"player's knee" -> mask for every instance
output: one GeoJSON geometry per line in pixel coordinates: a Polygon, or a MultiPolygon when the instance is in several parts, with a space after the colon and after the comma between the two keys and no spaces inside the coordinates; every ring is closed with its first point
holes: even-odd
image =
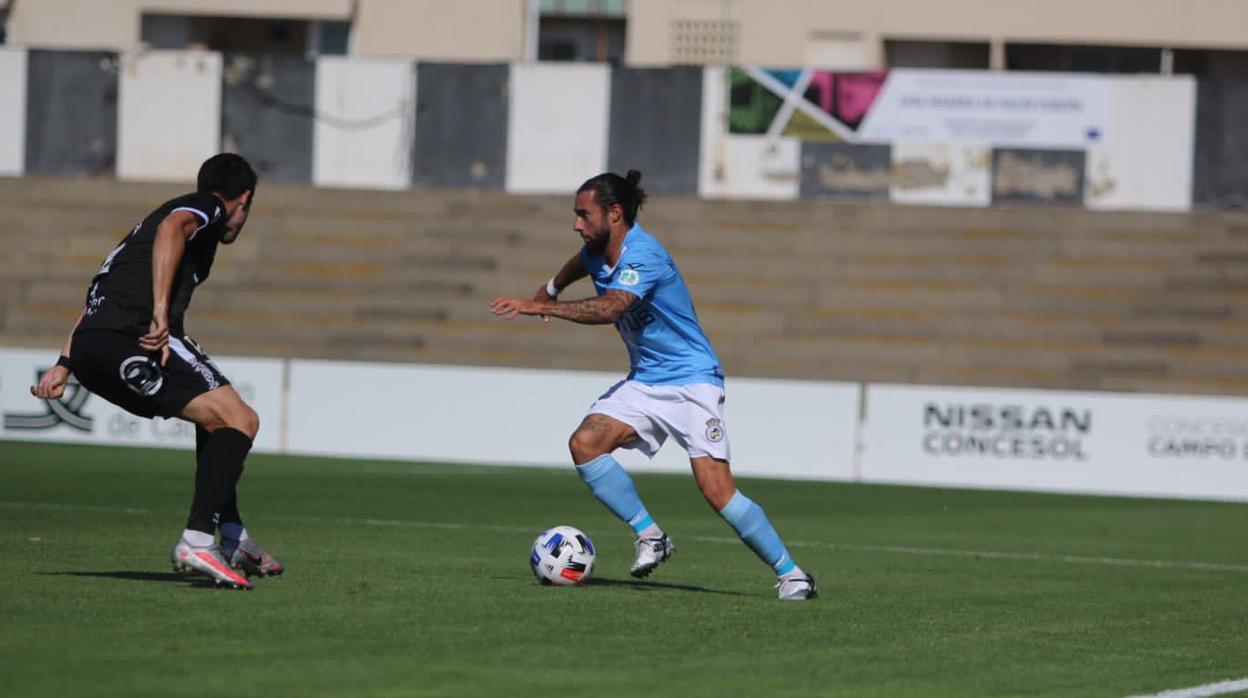
{"type": "Polygon", "coordinates": [[[232,409],[224,421],[224,426],[240,431],[249,438],[254,440],[259,430],[259,416],[250,406],[240,403],[236,408],[232,409]]]}
{"type": "Polygon", "coordinates": [[[235,428],[244,433],[250,438],[254,440],[258,433],[260,425],[259,417],[255,410],[245,405],[239,417],[239,425],[235,428]]]}
{"type": "Polygon", "coordinates": [[[612,450],[597,433],[579,429],[570,436],[569,447],[573,460],[578,464],[583,464],[612,450]]]}
{"type": "Polygon", "coordinates": [[[707,503],[717,512],[723,510],[735,494],[737,490],[732,484],[712,483],[705,483],[701,485],[702,493],[707,503]]]}

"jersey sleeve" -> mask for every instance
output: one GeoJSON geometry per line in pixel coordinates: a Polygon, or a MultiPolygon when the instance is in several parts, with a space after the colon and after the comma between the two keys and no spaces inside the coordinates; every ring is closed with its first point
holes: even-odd
{"type": "Polygon", "coordinates": [[[224,215],[224,208],[215,196],[207,194],[192,194],[184,197],[170,210],[170,214],[180,211],[186,211],[194,214],[199,221],[196,232],[209,225],[220,221],[224,215]]]}
{"type": "Polygon", "coordinates": [[[664,255],[649,250],[627,251],[621,258],[606,287],[607,290],[622,290],[643,298],[648,297],[659,283],[670,273],[671,267],[664,255]]]}

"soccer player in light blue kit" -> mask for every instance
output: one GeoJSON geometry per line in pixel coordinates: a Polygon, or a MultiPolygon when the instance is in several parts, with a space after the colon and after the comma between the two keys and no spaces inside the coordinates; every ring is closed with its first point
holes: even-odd
{"type": "Polygon", "coordinates": [[[620,447],[637,449],[652,458],[670,435],[688,452],[695,479],[706,500],[764,562],[777,573],[780,600],[807,600],[816,597],[815,579],[796,565],[762,508],[737,489],[730,470],[730,449],[723,414],[724,401],[723,376],[717,356],[699,324],[688,289],[673,260],[663,246],[634,219],[647,194],[638,186],[641,174],[630,170],[625,178],[608,172],[587,180],[576,193],[574,228],[585,244],[532,299],[501,297],[491,302],[491,312],[510,320],[521,314],[560,318],[582,324],[614,324],[629,351],[631,373],[596,400],[568,443],[580,477],[602,503],[635,531],[637,555],[629,573],[638,578],[647,576],[674,553],[676,547],[644,507],[631,477],[611,454],[620,447]],[[587,275],[592,281],[598,296],[575,301],[557,301],[560,291],[587,275]]]}

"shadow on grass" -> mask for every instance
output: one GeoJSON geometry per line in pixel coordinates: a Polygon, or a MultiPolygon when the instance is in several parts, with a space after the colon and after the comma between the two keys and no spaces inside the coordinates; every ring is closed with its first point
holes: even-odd
{"type": "Polygon", "coordinates": [[[676,584],[630,579],[614,579],[598,577],[593,577],[586,582],[584,586],[600,586],[628,588],[637,591],[683,591],[733,596],[751,596],[748,594],[738,592],[712,589],[694,585],[676,584]]]}
{"type": "Polygon", "coordinates": [[[215,584],[207,578],[189,576],[175,572],[148,572],[119,570],[117,571],[65,571],[40,573],[44,576],[60,576],[106,578],[132,581],[181,583],[196,588],[215,588],[215,584]]]}

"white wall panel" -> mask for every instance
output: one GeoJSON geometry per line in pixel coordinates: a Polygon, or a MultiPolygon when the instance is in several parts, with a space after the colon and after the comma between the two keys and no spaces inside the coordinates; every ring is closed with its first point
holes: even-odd
{"type": "Polygon", "coordinates": [[[128,179],[194,182],[201,162],[220,150],[222,59],[219,53],[190,51],[152,51],[122,56],[119,84],[117,173],[119,178],[128,179]]]}
{"type": "Polygon", "coordinates": [[[22,175],[25,167],[26,117],[27,54],[25,49],[0,48],[0,175],[22,175]]]}
{"type": "Polygon", "coordinates": [[[1117,77],[1113,79],[1111,118],[1103,142],[1090,148],[1086,162],[1085,206],[1096,209],[1188,210],[1191,205],[1195,136],[1196,80],[1189,76],[1167,78],[1149,77],[1117,77]]]}
{"type": "Polygon", "coordinates": [[[507,140],[506,189],[511,192],[572,194],[586,179],[605,171],[607,163],[610,90],[610,73],[607,65],[589,65],[537,63],[533,64],[516,64],[511,67],[511,86],[507,140]]]}
{"type": "Polygon", "coordinates": [[[313,134],[313,183],[319,186],[388,189],[404,189],[410,185],[412,144],[415,133],[415,64],[409,60],[350,57],[320,57],[317,62],[315,101],[317,116],[313,134]]]}

